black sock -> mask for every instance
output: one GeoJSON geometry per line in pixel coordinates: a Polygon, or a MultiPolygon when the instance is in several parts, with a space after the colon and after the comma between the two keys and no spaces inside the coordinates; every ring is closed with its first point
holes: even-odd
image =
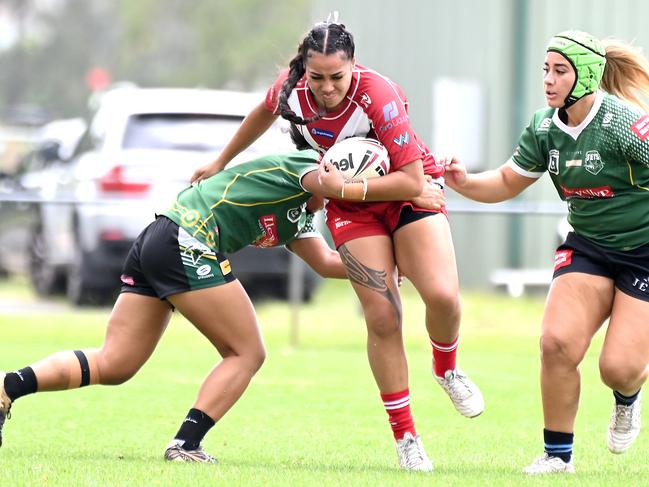
{"type": "Polygon", "coordinates": [[[573,445],[574,433],[570,433],[558,432],[545,429],[543,430],[545,451],[549,456],[558,457],[567,463],[571,460],[573,445]]]}
{"type": "Polygon", "coordinates": [[[34,372],[31,367],[27,367],[14,372],[7,373],[4,379],[4,388],[8,397],[13,401],[23,396],[37,392],[37,380],[34,372]]]}
{"type": "Polygon", "coordinates": [[[184,441],[182,448],[186,450],[194,450],[198,448],[205,435],[214,426],[215,421],[206,414],[199,410],[192,407],[189,411],[186,417],[176,435],[175,439],[184,441]]]}
{"type": "Polygon", "coordinates": [[[631,396],[626,396],[615,390],[613,392],[615,399],[616,405],[620,405],[629,406],[633,404],[637,399],[641,391],[639,390],[631,396]]]}

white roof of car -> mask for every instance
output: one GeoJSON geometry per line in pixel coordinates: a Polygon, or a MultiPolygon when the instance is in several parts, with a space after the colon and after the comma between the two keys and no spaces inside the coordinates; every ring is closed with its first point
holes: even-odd
{"type": "Polygon", "coordinates": [[[132,114],[143,113],[193,113],[244,116],[248,114],[250,110],[264,100],[264,93],[250,93],[234,91],[181,88],[122,88],[109,91],[102,95],[99,101],[99,110],[104,110],[109,107],[110,111],[115,111],[132,114]]]}

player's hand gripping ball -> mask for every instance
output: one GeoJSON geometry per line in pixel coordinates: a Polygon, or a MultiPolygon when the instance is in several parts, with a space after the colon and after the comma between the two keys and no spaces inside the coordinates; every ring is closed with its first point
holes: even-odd
{"type": "Polygon", "coordinates": [[[376,140],[362,137],[352,137],[343,140],[333,145],[324,155],[322,161],[330,163],[337,167],[346,181],[368,179],[386,175],[390,167],[390,159],[386,148],[376,140]]]}

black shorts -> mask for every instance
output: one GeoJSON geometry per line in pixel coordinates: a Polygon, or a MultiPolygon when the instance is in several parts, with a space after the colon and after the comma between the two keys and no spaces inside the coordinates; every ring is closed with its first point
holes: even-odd
{"type": "Polygon", "coordinates": [[[231,270],[229,260],[223,255],[215,251],[193,237],[167,217],[160,216],[142,231],[131,248],[123,266],[121,278],[122,283],[121,292],[132,292],[162,299],[174,294],[199,289],[218,286],[236,279],[231,270]]]}
{"type": "Polygon", "coordinates": [[[638,299],[649,302],[649,244],[640,247],[629,251],[624,251],[603,247],[570,231],[565,242],[557,248],[555,255],[554,278],[570,272],[578,272],[611,278],[616,287],[626,294],[638,299]]]}
{"type": "Polygon", "coordinates": [[[424,210],[419,210],[415,209],[411,206],[407,205],[402,208],[397,225],[395,231],[408,224],[421,219],[438,214],[439,212],[428,211],[424,210]]]}

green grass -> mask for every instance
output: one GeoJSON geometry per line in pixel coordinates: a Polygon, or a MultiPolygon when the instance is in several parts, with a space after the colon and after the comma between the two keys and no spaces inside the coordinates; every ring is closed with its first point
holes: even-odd
{"type": "MultiPolygon", "coordinates": [[[[481,417],[471,420],[460,417],[430,375],[430,352],[422,322],[423,308],[411,287],[404,286],[405,336],[409,359],[411,399],[416,424],[436,468],[433,474],[411,474],[399,470],[389,426],[366,360],[364,323],[348,283],[331,281],[322,288],[313,304],[298,311],[301,322],[298,347],[289,346],[292,311],[285,303],[260,304],[258,312],[268,347],[268,359],[242,399],[208,435],[203,446],[220,459],[218,466],[166,464],[161,453],[192,403],[201,380],[218,359],[216,352],[181,316],[176,316],[154,355],[135,378],[119,387],[99,387],[29,396],[18,401],[5,428],[5,444],[0,451],[0,485],[75,486],[318,485],[546,485],[558,479],[526,478],[518,471],[542,451],[542,421],[538,382],[538,331],[543,302],[539,299],[512,299],[497,295],[465,294],[460,363],[483,390],[488,408],[481,417]]],[[[649,439],[644,433],[630,452],[619,457],[609,454],[604,443],[612,401],[611,393],[599,382],[596,360],[602,337],[597,337],[582,367],[583,378],[581,407],[576,426],[576,476],[560,479],[563,485],[638,485],[649,483],[649,469],[645,460],[649,439]]],[[[109,309],[55,313],[0,313],[0,370],[19,368],[57,350],[100,345],[109,309]]],[[[21,281],[0,284],[0,302],[29,300],[21,281]]]]}

